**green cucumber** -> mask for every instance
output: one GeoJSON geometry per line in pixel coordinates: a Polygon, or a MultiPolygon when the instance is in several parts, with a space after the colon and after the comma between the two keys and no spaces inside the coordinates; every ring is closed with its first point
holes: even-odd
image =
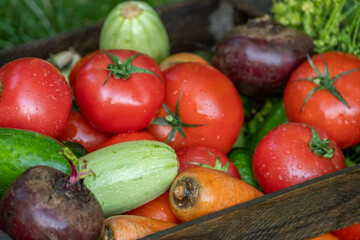
{"type": "Polygon", "coordinates": [[[95,196],[101,205],[104,213],[106,217],[123,213],[140,206],[154,199],[167,190],[178,173],[179,164],[177,156],[175,152],[171,147],[164,143],[156,141],[139,140],[134,141],[119,143],[92,152],[79,158],[79,164],[81,168],[85,167],[93,172],[95,174],[87,176],[84,180],[85,185],[95,196]]]}
{"type": "Polygon", "coordinates": [[[7,128],[0,128],[0,197],[2,197],[6,190],[19,175],[29,168],[38,165],[46,165],[57,169],[68,174],[71,172],[71,168],[66,158],[61,154],[57,152],[62,149],[64,145],[52,138],[42,134],[26,130],[7,128]]]}

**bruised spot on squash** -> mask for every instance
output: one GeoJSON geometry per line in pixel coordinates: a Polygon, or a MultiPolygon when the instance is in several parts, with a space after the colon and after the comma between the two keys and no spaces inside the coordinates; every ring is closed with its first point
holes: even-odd
{"type": "Polygon", "coordinates": [[[121,12],[121,15],[125,18],[129,19],[134,18],[138,16],[142,13],[143,10],[136,5],[137,4],[127,3],[123,8],[121,12]]]}

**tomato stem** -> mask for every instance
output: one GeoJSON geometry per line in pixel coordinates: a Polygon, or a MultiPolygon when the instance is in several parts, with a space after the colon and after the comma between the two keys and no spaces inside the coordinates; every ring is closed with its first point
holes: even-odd
{"type": "Polygon", "coordinates": [[[132,74],[137,73],[145,73],[153,75],[160,79],[163,82],[162,78],[160,77],[155,73],[149,70],[131,65],[133,61],[137,56],[143,55],[145,55],[140,53],[134,55],[130,57],[124,61],[122,61],[116,56],[115,55],[108,52],[102,52],[105,54],[109,56],[113,63],[108,65],[106,69],[107,70],[109,70],[109,74],[107,78],[103,84],[103,86],[106,84],[110,77],[111,76],[112,76],[118,79],[122,79],[125,80],[131,77],[132,74]]]}
{"type": "Polygon", "coordinates": [[[166,143],[169,143],[173,138],[178,131],[182,137],[180,141],[182,141],[186,136],[184,129],[186,127],[195,127],[204,126],[208,124],[188,124],[183,122],[180,117],[179,112],[179,105],[181,97],[182,97],[183,91],[181,91],[180,95],[177,101],[175,108],[175,112],[173,113],[165,103],[163,103],[163,107],[167,114],[164,118],[157,118],[153,120],[151,124],[166,126],[171,126],[171,130],[167,138],[166,143]]]}
{"type": "Polygon", "coordinates": [[[330,76],[329,70],[326,62],[323,56],[323,54],[321,54],[322,60],[324,64],[324,73],[321,73],[312,60],[309,55],[310,54],[307,54],[307,58],[309,63],[315,72],[318,75],[312,78],[303,78],[295,81],[302,81],[304,80],[312,82],[316,84],[317,86],[309,92],[304,101],[302,106],[300,110],[300,112],[302,112],[306,104],[313,94],[318,91],[323,89],[328,91],[340,101],[347,107],[350,109],[351,108],[345,100],[337,89],[335,88],[334,83],[337,79],[343,76],[354,72],[360,70],[360,68],[358,68],[343,72],[339,74],[332,78],[330,76]]]}
{"type": "Polygon", "coordinates": [[[309,141],[309,146],[312,151],[315,155],[324,157],[325,158],[332,158],[333,154],[334,154],[335,150],[334,144],[328,139],[325,139],[321,140],[318,135],[314,128],[312,128],[312,138],[310,142],[309,141]]]}

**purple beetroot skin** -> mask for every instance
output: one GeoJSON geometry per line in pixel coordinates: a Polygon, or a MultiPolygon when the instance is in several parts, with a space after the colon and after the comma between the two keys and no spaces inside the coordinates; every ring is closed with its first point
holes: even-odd
{"type": "Polygon", "coordinates": [[[19,176],[13,183],[4,195],[0,205],[0,229],[6,233],[14,239],[25,239],[29,240],[36,239],[53,239],[69,240],[73,239],[96,240],[100,239],[102,235],[104,227],[104,216],[100,205],[89,190],[83,185],[81,180],[73,184],[69,184],[69,176],[53,168],[45,166],[37,166],[29,169],[19,176]]]}
{"type": "Polygon", "coordinates": [[[304,61],[307,53],[311,55],[313,53],[314,47],[312,40],[309,36],[302,32],[273,22],[269,17],[251,19],[251,20],[245,24],[240,25],[234,28],[230,31],[215,45],[213,57],[213,62],[214,66],[224,73],[234,84],[241,95],[256,99],[263,99],[273,96],[281,95],[292,71],[304,61]]]}

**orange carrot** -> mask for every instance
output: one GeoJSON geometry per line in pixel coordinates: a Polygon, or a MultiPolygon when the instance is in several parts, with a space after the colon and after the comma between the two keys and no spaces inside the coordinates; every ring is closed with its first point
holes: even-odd
{"type": "Polygon", "coordinates": [[[187,62],[198,62],[203,64],[210,65],[210,63],[200,56],[194,53],[188,52],[179,52],[181,53],[176,53],[171,55],[163,60],[160,64],[159,66],[162,71],[164,71],[175,64],[187,62]]]}
{"type": "Polygon", "coordinates": [[[332,234],[330,233],[326,233],[328,234],[324,234],[318,237],[317,237],[310,240],[339,240],[339,238],[332,234]]]}
{"type": "Polygon", "coordinates": [[[172,222],[178,224],[182,222],[178,219],[177,219],[172,210],[170,206],[169,199],[169,191],[165,191],[165,192],[155,199],[127,212],[123,213],[125,215],[134,215],[147,217],[160,220],[172,222]]]}
{"type": "Polygon", "coordinates": [[[174,213],[181,222],[186,222],[205,215],[214,212],[254,199],[263,195],[260,191],[243,181],[224,172],[208,168],[197,167],[197,168],[186,169],[175,178],[170,188],[170,205],[174,213]]]}
{"type": "Polygon", "coordinates": [[[105,219],[105,228],[102,240],[128,240],[141,238],[145,236],[171,227],[176,225],[175,223],[159,220],[141,216],[129,215],[117,215],[105,219]]]}

